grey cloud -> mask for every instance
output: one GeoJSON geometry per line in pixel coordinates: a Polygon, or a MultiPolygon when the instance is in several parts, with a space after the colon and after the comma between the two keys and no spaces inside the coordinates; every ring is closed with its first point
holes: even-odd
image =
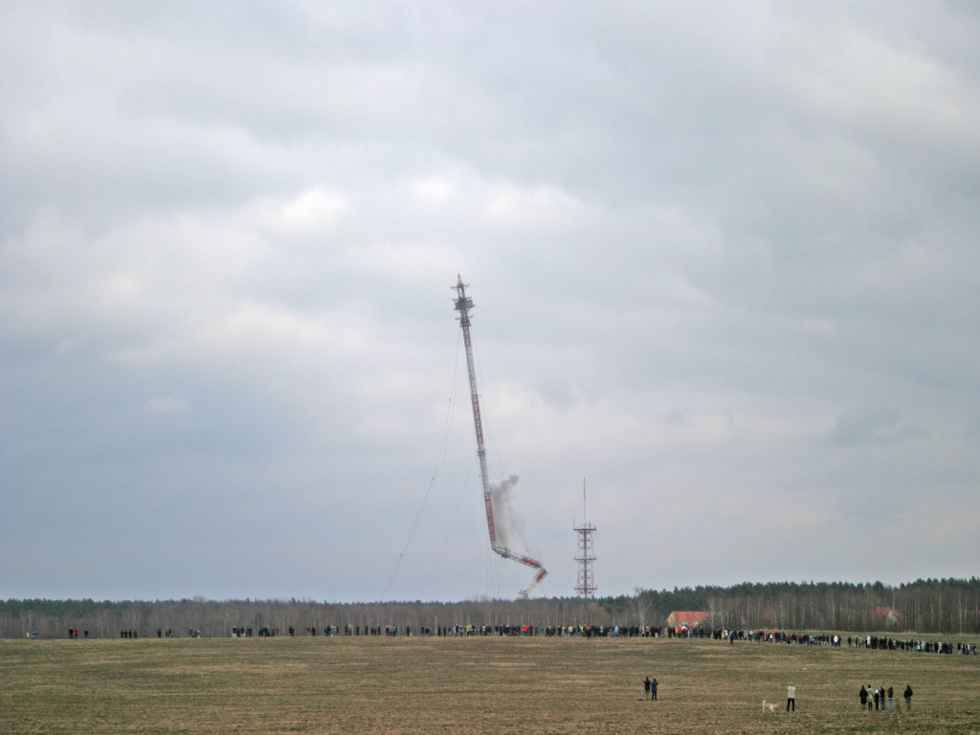
{"type": "Polygon", "coordinates": [[[569,594],[575,579],[573,518],[583,474],[593,489],[600,592],[759,578],[848,578],[855,555],[875,564],[852,573],[891,580],[973,573],[977,536],[954,522],[976,508],[979,250],[980,69],[974,51],[978,15],[968,6],[949,4],[642,5],[417,3],[133,4],[5,5],[0,24],[0,361],[3,376],[1,480],[11,511],[0,517],[6,595],[272,595],[370,599],[383,589],[433,471],[449,415],[445,461],[394,595],[455,597],[509,593],[526,583],[521,572],[487,563],[481,499],[472,475],[473,436],[449,288],[461,272],[476,300],[473,329],[496,480],[513,472],[522,477],[515,508],[552,571],[546,594],[569,594]],[[856,497],[902,509],[872,539],[851,523],[856,497]],[[117,559],[113,574],[67,579],[54,567],[74,548],[93,569],[117,559]],[[951,526],[947,539],[917,538],[905,515],[951,526]],[[683,564],[671,564],[670,549],[695,537],[705,548],[683,564]],[[17,549],[49,549],[40,567],[17,549]],[[872,545],[909,550],[886,558],[872,545]]]}
{"type": "Polygon", "coordinates": [[[845,446],[852,446],[864,444],[896,444],[909,439],[925,437],[926,433],[921,428],[902,422],[898,410],[886,407],[861,410],[840,416],[828,437],[829,443],[845,446]]]}
{"type": "Polygon", "coordinates": [[[173,414],[186,412],[191,409],[190,403],[182,396],[178,393],[173,393],[168,396],[159,398],[153,398],[145,402],[143,410],[147,413],[173,414]]]}

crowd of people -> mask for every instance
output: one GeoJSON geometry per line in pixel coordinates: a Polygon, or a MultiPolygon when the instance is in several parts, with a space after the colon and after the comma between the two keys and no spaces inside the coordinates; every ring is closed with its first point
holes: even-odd
{"type": "MultiPolygon", "coordinates": [[[[889,686],[886,691],[884,685],[872,690],[870,683],[866,688],[863,684],[859,692],[860,710],[869,712],[886,710],[893,711],[896,706],[893,687],[889,686]]],[[[906,703],[906,710],[911,712],[913,691],[908,683],[903,695],[906,703]]],[[[901,711],[901,704],[897,702],[898,710],[901,711]]]]}
{"type": "MultiPolygon", "coordinates": [[[[578,625],[574,626],[538,626],[505,624],[493,626],[488,625],[480,626],[458,624],[450,626],[421,626],[413,630],[411,626],[400,627],[396,625],[376,626],[348,625],[343,626],[329,625],[320,627],[306,625],[305,632],[307,636],[326,635],[408,637],[413,635],[447,637],[488,636],[536,636],[559,637],[577,636],[589,638],[598,637],[654,637],[664,635],[664,628],[578,625]]],[[[252,637],[254,631],[248,626],[234,626],[232,630],[232,637],[252,637]]],[[[280,627],[263,627],[256,632],[259,637],[273,637],[281,634],[280,627]]],[[[296,636],[296,629],[290,625],[286,632],[290,636],[296,636]]]]}
{"type": "MultiPolygon", "coordinates": [[[[566,637],[598,638],[619,637],[644,637],[689,638],[725,640],[732,644],[738,641],[818,646],[841,647],[845,641],[849,648],[948,654],[977,655],[977,643],[960,643],[895,638],[873,635],[843,637],[830,633],[793,633],[782,630],[738,630],[705,626],[615,626],[599,625],[541,626],[504,624],[476,626],[468,624],[415,628],[395,625],[375,626],[347,624],[343,626],[326,625],[319,629],[314,624],[305,628],[306,635],[386,636],[391,637],[419,635],[424,636],[457,637],[475,636],[566,637]]],[[[278,626],[263,626],[253,631],[252,626],[236,625],[230,631],[234,638],[273,637],[285,634],[295,636],[298,631],[291,625],[284,631],[278,626]]],[[[76,627],[68,627],[68,639],[89,638],[89,630],[81,631],[76,627]]],[[[139,638],[138,628],[120,629],[120,638],[129,639],[139,638]]],[[[157,638],[172,637],[173,630],[157,628],[157,638]]],[[[201,637],[200,630],[189,629],[187,637],[201,637]]],[[[27,632],[26,638],[38,638],[37,633],[27,632]]]]}
{"type": "Polygon", "coordinates": [[[868,635],[864,637],[847,637],[848,647],[888,650],[918,651],[932,653],[976,655],[977,651],[976,643],[965,643],[935,642],[910,639],[904,640],[868,635]]]}
{"type": "MultiPolygon", "coordinates": [[[[253,627],[237,626],[232,628],[232,638],[253,637],[253,627]]],[[[274,637],[280,634],[280,627],[271,628],[267,626],[263,626],[257,630],[258,637],[274,637]]],[[[293,633],[293,628],[289,628],[291,636],[293,633]]]]}

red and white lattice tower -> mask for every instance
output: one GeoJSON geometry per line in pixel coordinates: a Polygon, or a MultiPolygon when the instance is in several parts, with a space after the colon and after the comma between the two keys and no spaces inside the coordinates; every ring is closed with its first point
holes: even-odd
{"type": "Polygon", "coordinates": [[[498,542],[491,489],[488,474],[482,422],[476,378],[470,330],[469,310],[474,308],[474,303],[466,294],[466,286],[458,274],[458,282],[453,288],[457,293],[454,309],[460,312],[459,320],[463,331],[477,444],[477,451],[480,467],[486,515],[491,548],[496,554],[537,570],[533,578],[519,593],[519,598],[526,599],[533,588],[544,579],[547,573],[541,562],[525,555],[517,553],[498,542]]]}
{"type": "MultiPolygon", "coordinates": [[[[578,555],[574,558],[579,564],[577,583],[575,591],[585,598],[593,598],[597,589],[594,579],[593,563],[597,560],[594,554],[593,538],[596,528],[594,524],[583,521],[582,525],[576,526],[573,521],[573,528],[578,535],[578,555]]],[[[583,511],[586,512],[586,495],[585,482],[583,479],[583,511]]]]}

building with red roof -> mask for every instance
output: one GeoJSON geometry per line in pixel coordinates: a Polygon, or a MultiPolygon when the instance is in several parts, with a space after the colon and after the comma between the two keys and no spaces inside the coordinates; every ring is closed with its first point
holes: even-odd
{"type": "Polygon", "coordinates": [[[681,628],[686,627],[690,629],[696,628],[702,623],[708,620],[710,613],[703,611],[672,611],[667,619],[668,626],[675,628],[681,628]]]}

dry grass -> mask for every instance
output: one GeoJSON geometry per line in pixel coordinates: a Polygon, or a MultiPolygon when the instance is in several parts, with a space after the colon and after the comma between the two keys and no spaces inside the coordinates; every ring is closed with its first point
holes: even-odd
{"type": "Polygon", "coordinates": [[[176,640],[0,641],[0,732],[5,733],[446,733],[904,733],[980,733],[980,658],[765,644],[643,639],[315,638],[176,640]],[[860,713],[857,692],[862,683],[903,689],[907,682],[915,689],[913,712],[860,713]],[[791,680],[797,684],[797,713],[761,714],[762,699],[785,705],[785,687],[791,680]],[[641,681],[645,675],[656,676],[661,683],[659,702],[643,701],[641,681]]]}

